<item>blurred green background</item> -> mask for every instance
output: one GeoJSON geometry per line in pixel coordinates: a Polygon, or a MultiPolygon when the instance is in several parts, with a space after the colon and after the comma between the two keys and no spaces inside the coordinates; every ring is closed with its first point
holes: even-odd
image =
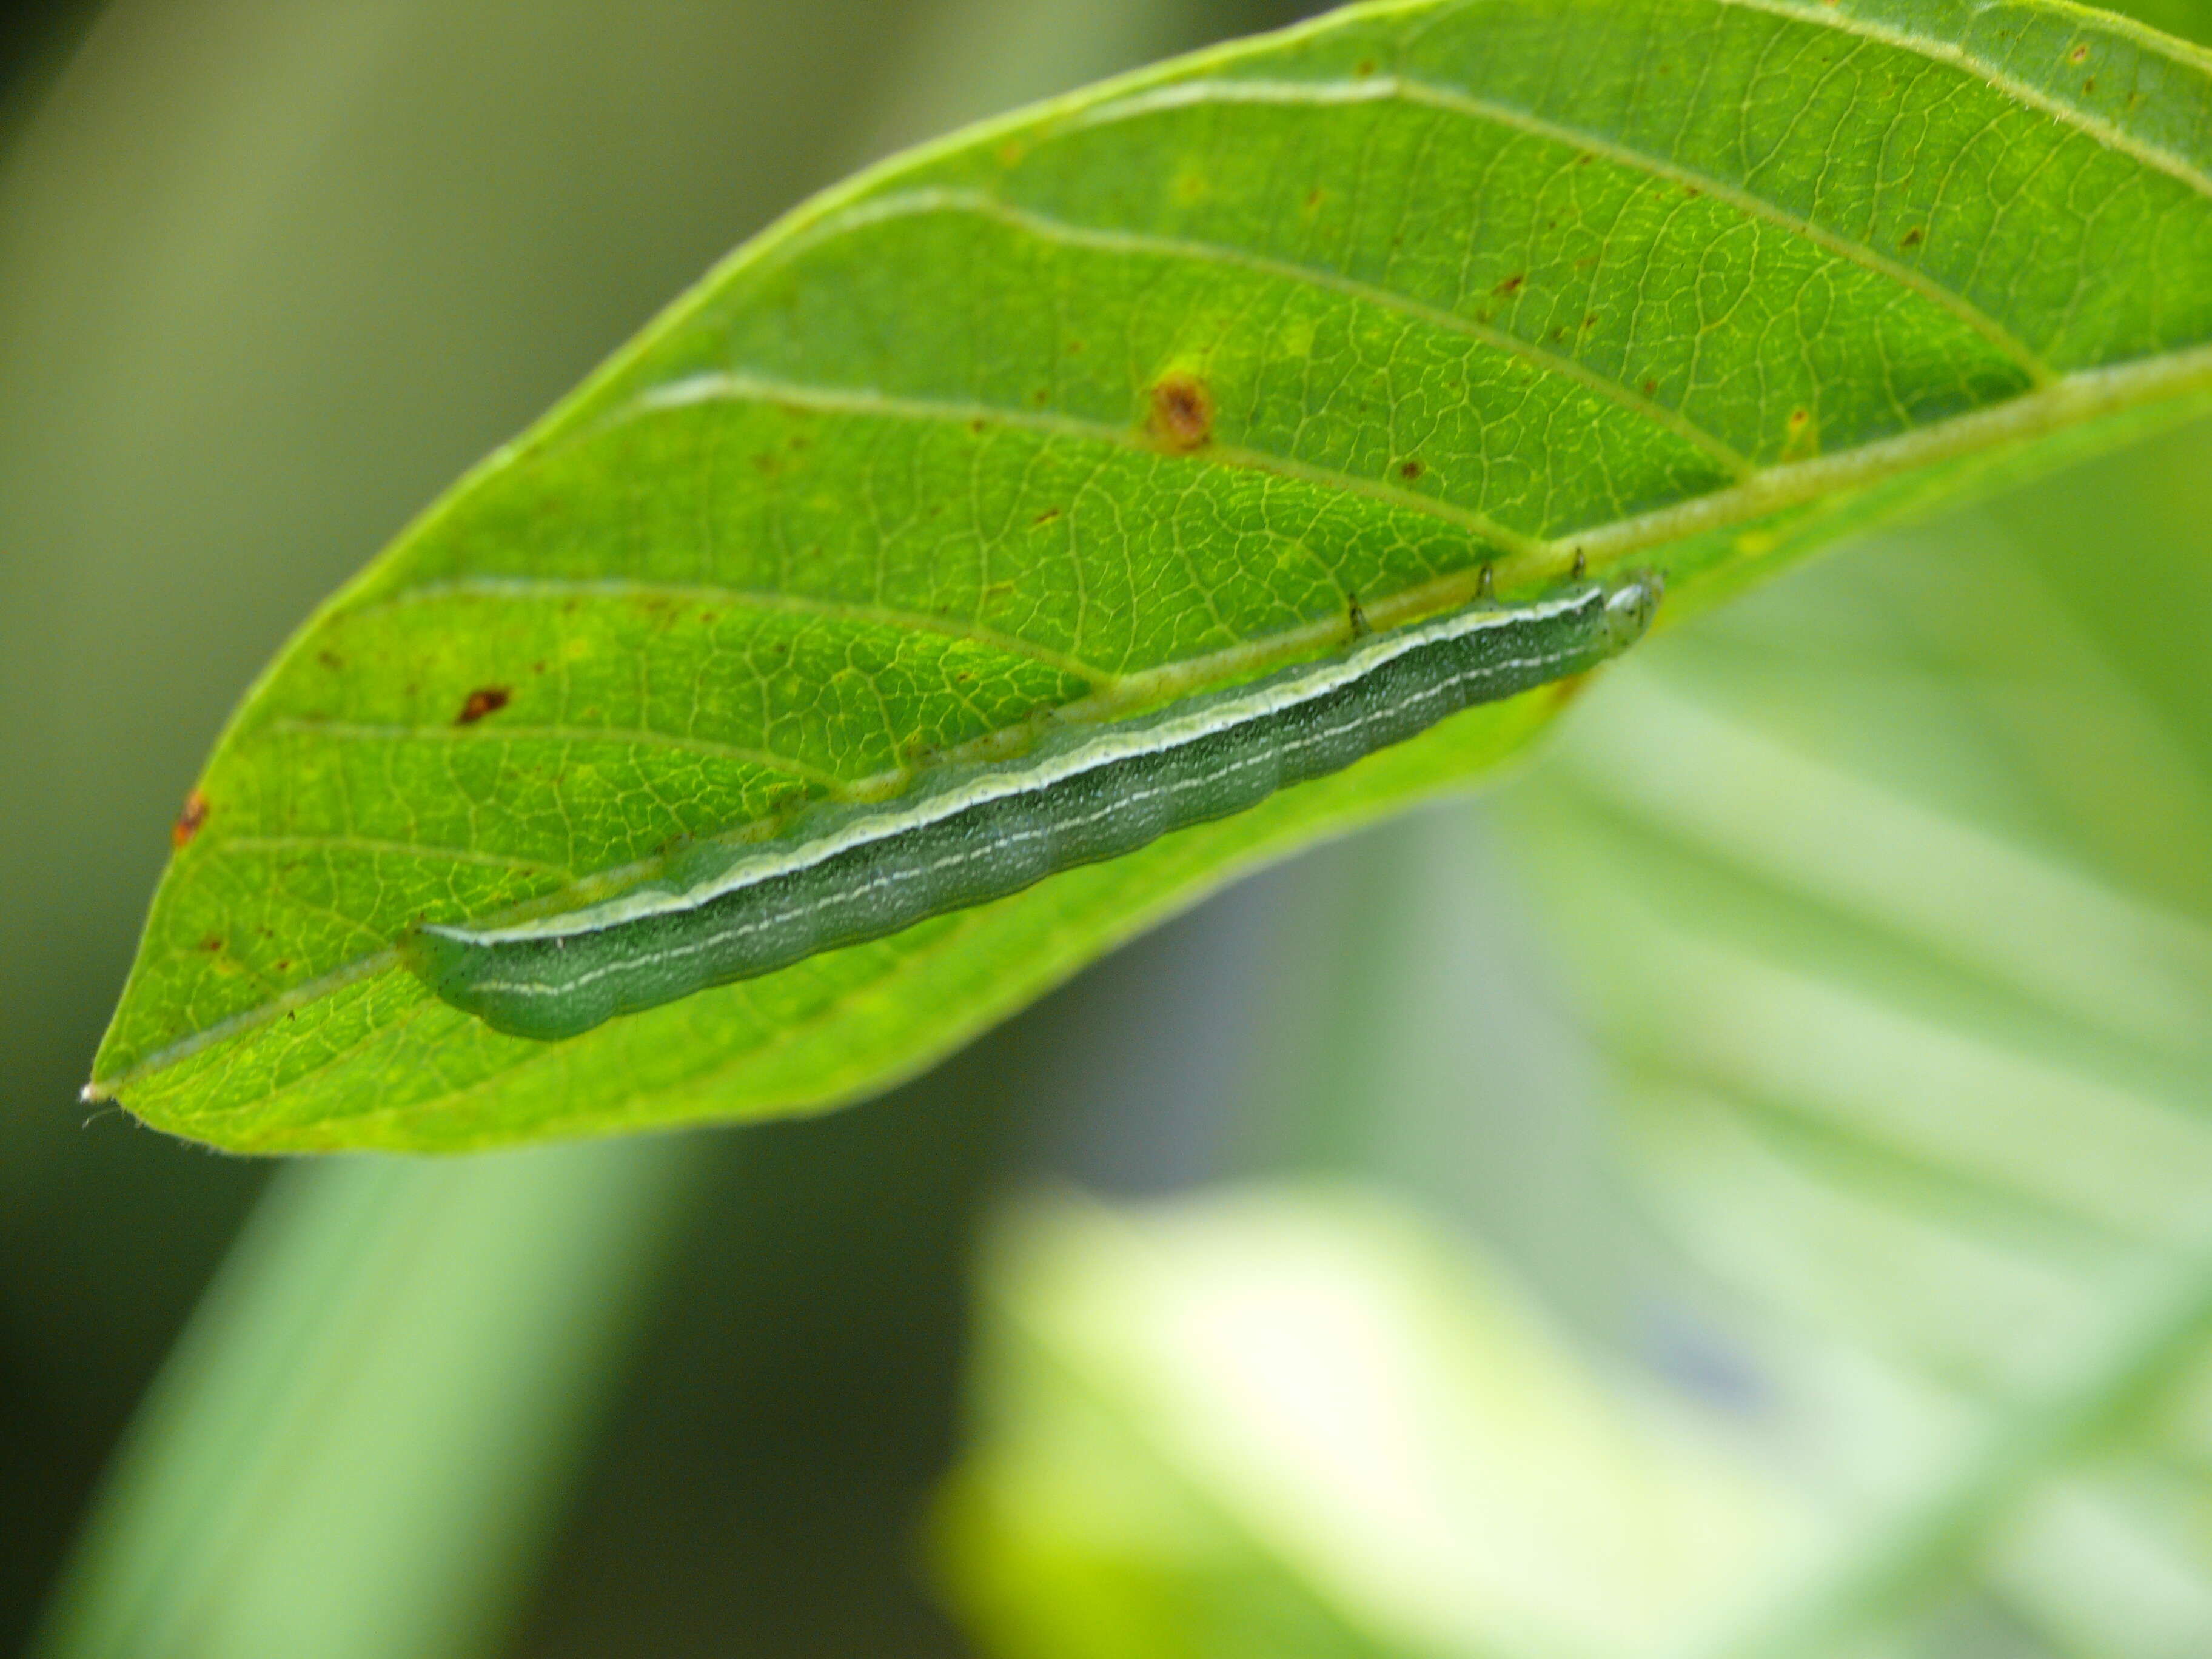
{"type": "MultiPolygon", "coordinates": [[[[1521,1365],[1547,1400],[1627,1376],[1753,1448],[1757,1478],[1697,1474],[1703,1555],[1664,1573],[1678,1601],[1783,1540],[1849,1530],[1854,1491],[1929,1465],[1950,1419],[2010,1398],[2018,1327],[2074,1329],[2021,1285],[2129,1265],[2129,1224],[2210,1208],[2190,1136],[2147,1128],[2096,1164],[2069,1136],[2140,1106],[2211,1098],[2212,433],[2199,428],[1832,559],[1656,647],[1579,707],[1555,750],[1490,808],[1447,807],[1261,876],[1130,949],[915,1085],[819,1121],[422,1165],[354,1158],[288,1170],[216,1158],[75,1103],[185,789],[228,708],[291,627],[461,468],[523,424],[729,246],[804,193],[896,144],[1133,63],[1294,15],[1270,0],[656,0],[644,5],[127,0],[18,8],[0,46],[0,1651],[44,1635],[55,1654],[953,1654],[965,1645],[933,1580],[1004,1650],[1127,1652],[1553,1651],[1553,1603],[1644,1604],[1571,1552],[1490,1595],[1461,1582],[1454,1623],[1421,1624],[1419,1585],[1379,1591],[1350,1530],[1223,1544],[1223,1514],[1362,1504],[1290,1457],[1264,1481],[1208,1481],[1127,1368],[1145,1351],[1147,1271],[1201,1287],[1225,1260],[1286,1264],[1432,1226],[1477,1277],[1407,1319],[1521,1365]],[[1368,1196],[1164,1222],[1151,1258],[1080,1206],[1020,1225],[977,1252],[1007,1194],[1070,1183],[1126,1200],[1291,1174],[1368,1196]],[[1143,1446],[1038,1431],[1067,1388],[1108,1403],[1143,1446]],[[986,1440],[944,1503],[933,1497],[960,1453],[980,1316],[986,1440]],[[1882,1109],[1962,1126],[1951,1141],[1858,1133],[1882,1109]]],[[[1975,1571],[1918,1652],[2177,1654],[2075,1605],[2029,1617],[1996,1568],[1975,1571]]],[[[1567,1512],[1577,1419],[1516,1419],[1504,1406],[1474,1427],[1540,1464],[1528,1498],[1567,1512]]],[[[2185,1644],[2212,1568],[2212,1510],[2196,1492],[2158,1602],[2185,1644]]],[[[1361,1272],[1426,1287],[1425,1248],[1389,1243],[1361,1272]]],[[[1249,1381],[1173,1419],[1209,1446],[1249,1381]]],[[[1559,1641],[1586,1652],[1639,1651],[1595,1613],[1559,1641]]],[[[2204,38],[2204,9],[2171,0],[2139,15],[2204,38]]],[[[1476,1480],[1504,1515],[1515,1482],[1476,1480]]],[[[1433,1525],[1479,1536],[1472,1508],[1433,1525]]]]}

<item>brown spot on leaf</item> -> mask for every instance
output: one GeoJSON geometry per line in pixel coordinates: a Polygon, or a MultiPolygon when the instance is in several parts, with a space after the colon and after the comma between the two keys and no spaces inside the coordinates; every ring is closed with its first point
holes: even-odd
{"type": "Polygon", "coordinates": [[[1353,66],[1353,72],[1356,77],[1365,78],[1376,74],[1376,65],[1372,59],[1361,59],[1353,66]]]}
{"type": "Polygon", "coordinates": [[[2085,79],[2083,85],[2083,93],[2087,94],[2094,94],[2096,85],[2095,77],[2092,76],[2085,79]]]}
{"type": "Polygon", "coordinates": [[[1033,521],[1033,526],[1042,526],[1054,521],[1061,516],[1063,509],[1058,507],[1053,507],[1046,509],[1036,515],[1033,521]]]}
{"type": "Polygon", "coordinates": [[[1320,187],[1316,186],[1309,191],[1304,199],[1304,207],[1309,212],[1318,210],[1324,199],[1324,192],[1320,187]]]}
{"type": "Polygon", "coordinates": [[[172,829],[173,848],[180,850],[191,842],[206,820],[210,809],[210,803],[203,793],[196,787],[188,793],[172,829]]]}
{"type": "Polygon", "coordinates": [[[1424,469],[1421,462],[1416,459],[1406,460],[1400,467],[1401,477],[1409,481],[1418,479],[1422,474],[1424,469]]]}
{"type": "Polygon", "coordinates": [[[1204,447],[1212,438],[1215,410],[1212,393],[1201,380],[1187,372],[1175,371],[1162,377],[1151,390],[1150,428],[1153,436],[1174,453],[1189,453],[1204,447]]]}
{"type": "Polygon", "coordinates": [[[340,672],[344,666],[343,659],[336,653],[325,648],[318,650],[316,654],[318,662],[331,672],[340,672]]]}
{"type": "Polygon", "coordinates": [[[199,947],[202,951],[210,953],[219,952],[222,950],[224,942],[221,937],[210,934],[203,938],[199,944],[199,947]]]}
{"type": "Polygon", "coordinates": [[[1642,384],[1642,392],[1648,397],[1656,394],[1658,389],[1657,384],[1655,380],[1647,379],[1642,384]]]}
{"type": "Polygon", "coordinates": [[[1501,281],[1493,289],[1493,293],[1501,296],[1510,295],[1518,290],[1526,281],[1525,273],[1516,273],[1501,281]]]}
{"type": "Polygon", "coordinates": [[[2089,49],[2086,42],[2074,46],[2069,55],[2069,62],[2078,64],[2086,61],[2089,54],[2089,49]]]}
{"type": "Polygon", "coordinates": [[[1919,246],[1925,239],[1925,228],[1915,227],[1905,233],[1900,240],[1900,246],[1908,249],[1919,246]]]}
{"type": "Polygon", "coordinates": [[[511,700],[511,690],[507,687],[494,685],[477,688],[469,693],[454,722],[458,726],[472,725],[505,708],[511,700]]]}

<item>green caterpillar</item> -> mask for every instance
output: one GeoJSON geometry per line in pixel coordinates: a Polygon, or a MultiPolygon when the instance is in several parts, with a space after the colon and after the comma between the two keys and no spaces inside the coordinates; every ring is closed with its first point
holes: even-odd
{"type": "Polygon", "coordinates": [[[1580,581],[1538,603],[1504,608],[1482,605],[1359,640],[1340,653],[1118,724],[1063,727],[1020,757],[940,768],[892,802],[815,809],[774,842],[697,847],[668,872],[617,896],[561,914],[502,925],[423,925],[402,940],[403,956],[438,995],[507,1034],[556,1040],[721,982],[765,974],[816,953],[889,935],[927,917],[1008,896],[1061,870],[1131,853],[1171,830],[1246,810],[1280,788],[1332,773],[1462,710],[1584,671],[1629,646],[1645,631],[1662,592],[1657,575],[1641,573],[1607,585],[1580,581]]]}

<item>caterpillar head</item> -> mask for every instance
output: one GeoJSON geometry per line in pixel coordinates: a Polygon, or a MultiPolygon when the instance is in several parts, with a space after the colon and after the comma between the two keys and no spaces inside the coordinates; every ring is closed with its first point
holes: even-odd
{"type": "Polygon", "coordinates": [[[1610,649],[1618,653],[1637,641],[1648,629],[1665,591],[1663,575],[1656,570],[1630,572],[1612,583],[1607,590],[1606,615],[1610,649]]]}

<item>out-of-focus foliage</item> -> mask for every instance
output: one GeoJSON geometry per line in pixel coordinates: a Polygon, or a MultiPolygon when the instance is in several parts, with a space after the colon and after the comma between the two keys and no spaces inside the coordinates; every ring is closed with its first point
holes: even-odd
{"type": "MultiPolygon", "coordinates": [[[[1459,1466],[1466,1430],[1401,1411],[1413,1443],[1393,1454],[1442,1494],[1399,1509],[1394,1561],[1419,1592],[1363,1577],[1374,1527],[1329,1436],[1284,1434],[1271,1487],[1240,1483],[1239,1444],[1300,1408],[1347,1424],[1364,1415],[1345,1336],[1289,1310],[1315,1282],[1244,1209],[1057,1224],[1048,1270],[1074,1291],[1044,1305],[1029,1267],[1004,1269],[986,1440],[953,1508],[956,1577],[1008,1654],[1072,1650],[1046,1583],[1083,1588],[1085,1632],[1140,1629],[1164,1607],[1210,1608],[1217,1636],[1190,1652],[1829,1654],[2184,1655],[2212,1645],[2212,1501],[2204,1485],[2212,1367],[2212,704],[2202,655],[2211,606],[2212,433],[2199,428],[1967,516],[1836,560],[1660,642],[1577,708],[1557,748],[1498,809],[1515,862],[1537,877],[1544,923],[1565,946],[1613,1082],[1617,1175],[1645,1224],[1601,1265],[1611,1308],[1571,1383],[1621,1413],[1658,1376],[1706,1408],[1680,1456],[1722,1435],[1783,1511],[1811,1517],[1793,1551],[1766,1528],[1711,1540],[1728,1565],[1645,1623],[1601,1630],[1591,1608],[1644,1609],[1640,1575],[1683,1547],[1680,1523],[1624,1463],[1589,1522],[1554,1531],[1555,1491],[1459,1466]],[[1542,1602],[1541,1617],[1472,1592],[1456,1504],[1538,1557],[1512,1578],[1542,1602]],[[1332,1609],[1337,1642],[1278,1650],[1266,1605],[1332,1609]],[[1256,1364],[1228,1334],[1256,1306],[1282,1312],[1285,1349],[1256,1364]],[[1177,1504],[1205,1519],[1182,1528],[1081,1524],[1093,1488],[1107,1517],[1177,1504]],[[1339,1515],[1343,1530],[1320,1541],[1273,1528],[1282,1515],[1339,1515]],[[1402,1612],[1423,1595],[1462,1618],[1417,1631],[1402,1612]],[[1276,1588],[1257,1602],[1239,1589],[1262,1570],[1276,1588]]],[[[1423,1044],[1469,1064],[1435,1013],[1434,959],[1367,986],[1370,1010],[1402,996],[1431,1017],[1375,1020],[1331,1069],[1352,1121],[1400,1112],[1423,1044]]],[[[1499,1323],[1486,1298],[1424,1308],[1425,1273],[1398,1269],[1364,1343],[1378,1357],[1450,1348],[1465,1369],[1445,1392],[1474,1398],[1512,1386],[1517,1363],[1450,1333],[1499,1323]]],[[[1368,1223],[1309,1216],[1322,1251],[1365,1253],[1368,1223]]],[[[1583,1457],[1635,1443],[1593,1421],[1583,1457]]],[[[1450,865],[1431,859],[1404,879],[1450,887],[1450,865]]],[[[1133,1640],[1085,1653],[1175,1651],[1133,1640]]]]}
{"type": "Polygon", "coordinates": [[[694,837],[761,832],[807,800],[873,794],[946,751],[1023,732],[1044,710],[1113,714],[1340,641],[1355,603],[1378,625],[1471,599],[1486,565],[1509,597],[1589,564],[1662,563],[1678,618],[1880,510],[2108,421],[2195,405],[2211,386],[2212,63],[2181,43],[2041,0],[2003,9],[1669,1],[1395,0],[1146,72],[913,154],[817,199],[738,253],[525,437],[472,473],[296,638],[247,700],[193,798],[95,1081],[157,1126],[240,1149],[441,1148],[786,1111],[848,1100],[942,1053],[1139,927],[1263,857],[1470,778],[1520,744],[1559,702],[1544,694],[1473,713],[1345,775],[1026,894],[545,1045],[501,1036],[432,997],[391,949],[409,922],[490,916],[639,880],[694,837]]]}
{"type": "Polygon", "coordinates": [[[1041,1208],[1004,1232],[994,1260],[982,1407],[996,1431],[948,1492],[940,1540],[973,1624],[1001,1652],[1119,1659],[1120,1656],[1650,1653],[1657,1637],[1799,1550],[1806,1522],[1784,1495],[1694,1433],[1657,1398],[1615,1398],[1505,1285],[1438,1235],[1372,1195],[1323,1188],[1246,1192],[1127,1214],[1071,1200],[1041,1208]]]}

